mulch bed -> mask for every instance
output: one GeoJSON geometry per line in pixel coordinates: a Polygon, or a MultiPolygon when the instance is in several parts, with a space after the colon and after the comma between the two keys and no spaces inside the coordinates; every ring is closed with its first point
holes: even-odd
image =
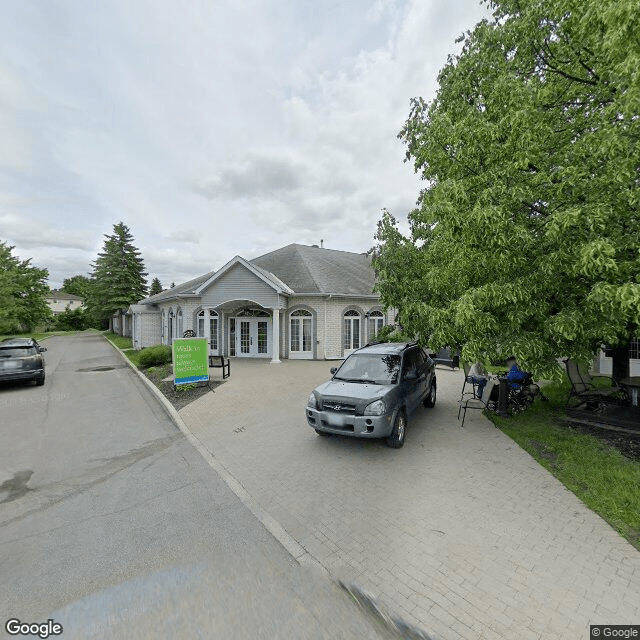
{"type": "Polygon", "coordinates": [[[625,456],[630,459],[640,461],[640,429],[634,433],[633,430],[623,430],[614,426],[608,428],[605,426],[596,426],[587,422],[582,422],[572,418],[567,418],[560,423],[584,434],[590,435],[600,440],[606,445],[616,449],[625,456]]]}
{"type": "Polygon", "coordinates": [[[154,384],[174,407],[178,411],[205,394],[213,392],[216,387],[224,382],[221,380],[212,380],[208,383],[199,383],[193,387],[179,387],[176,391],[172,380],[165,380],[166,377],[171,374],[171,368],[159,367],[158,368],[146,369],[141,370],[144,375],[154,384]]]}

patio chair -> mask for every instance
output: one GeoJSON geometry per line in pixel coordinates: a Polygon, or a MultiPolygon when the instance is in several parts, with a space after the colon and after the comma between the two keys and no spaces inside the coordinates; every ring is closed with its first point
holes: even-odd
{"type": "Polygon", "coordinates": [[[481,410],[488,409],[489,401],[486,402],[481,398],[474,395],[474,397],[463,399],[465,398],[461,398],[459,403],[458,420],[460,420],[460,413],[464,410],[461,427],[463,429],[466,416],[467,409],[476,409],[481,410]]]}
{"type": "Polygon", "coordinates": [[[573,397],[578,401],[577,407],[584,403],[588,409],[598,409],[607,403],[620,405],[625,403],[627,399],[626,393],[611,376],[602,375],[592,376],[587,372],[574,360],[568,358],[563,361],[571,384],[571,388],[567,401],[566,406],[568,408],[573,397]],[[610,387],[602,388],[596,387],[592,381],[597,378],[609,379],[612,384],[610,387]]]}
{"type": "Polygon", "coordinates": [[[488,374],[483,381],[482,377],[471,375],[472,364],[468,363],[463,363],[464,379],[463,385],[461,393],[460,402],[467,395],[472,395],[473,398],[479,398],[482,393],[482,389],[486,383],[486,379],[488,379],[488,374]],[[467,384],[471,385],[471,391],[465,391],[466,386],[467,384]]]}

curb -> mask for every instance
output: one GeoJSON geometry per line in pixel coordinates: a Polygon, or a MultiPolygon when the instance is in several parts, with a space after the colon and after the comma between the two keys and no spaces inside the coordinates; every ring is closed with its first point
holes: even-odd
{"type": "Polygon", "coordinates": [[[294,539],[286,531],[273,517],[266,512],[246,490],[238,480],[226,469],[194,434],[189,429],[173,406],[150,380],[136,368],[123,351],[102,335],[102,336],[121,356],[159,401],[176,426],[222,479],[229,488],[270,533],[301,566],[312,567],[327,575],[328,571],[305,549],[294,539]]]}

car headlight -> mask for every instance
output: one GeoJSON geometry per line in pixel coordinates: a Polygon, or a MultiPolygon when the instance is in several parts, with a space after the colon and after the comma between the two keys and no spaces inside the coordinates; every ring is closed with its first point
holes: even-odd
{"type": "Polygon", "coordinates": [[[364,411],[364,415],[377,415],[375,416],[383,415],[387,410],[385,402],[381,399],[373,402],[365,407],[364,411]]]}
{"type": "Polygon", "coordinates": [[[307,404],[307,407],[313,409],[317,409],[317,402],[315,394],[312,392],[309,397],[307,404]]]}

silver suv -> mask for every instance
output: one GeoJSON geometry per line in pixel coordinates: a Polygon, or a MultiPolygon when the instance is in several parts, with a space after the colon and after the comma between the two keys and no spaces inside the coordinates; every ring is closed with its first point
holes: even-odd
{"type": "Polygon", "coordinates": [[[346,358],[339,368],[331,368],[332,379],[317,387],[310,395],[306,409],[307,422],[320,435],[338,434],[367,438],[385,438],[389,447],[400,448],[404,443],[408,416],[422,403],[427,407],[434,407],[436,402],[436,387],[435,364],[417,343],[380,343],[368,345],[354,352],[346,358]]]}

